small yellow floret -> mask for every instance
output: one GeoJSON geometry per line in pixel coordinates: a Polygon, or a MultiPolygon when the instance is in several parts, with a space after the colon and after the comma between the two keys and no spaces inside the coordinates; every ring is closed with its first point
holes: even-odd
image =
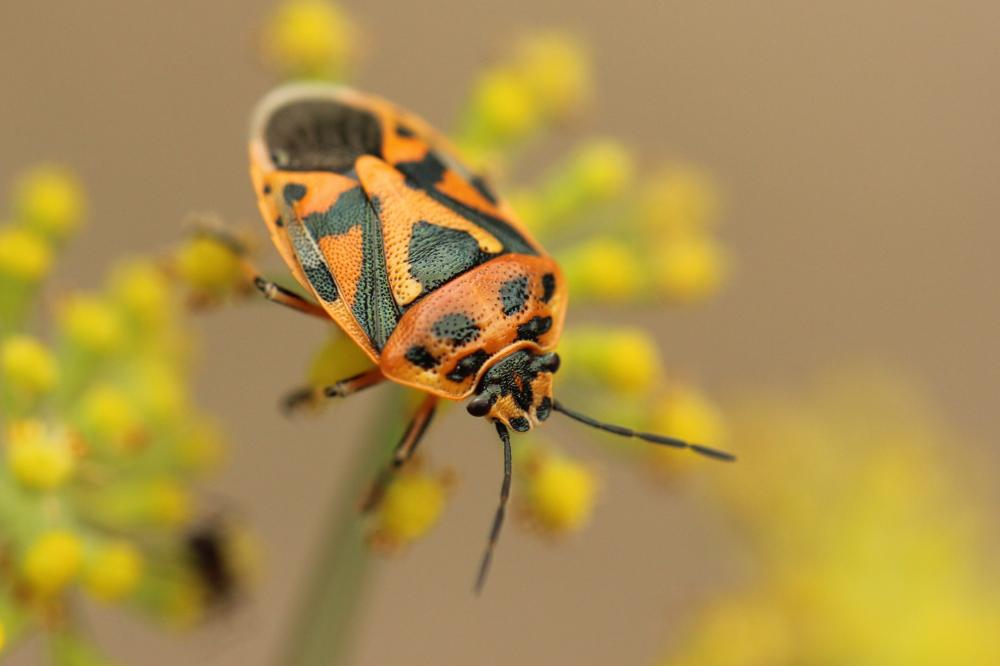
{"type": "Polygon", "coordinates": [[[159,524],[169,526],[176,526],[184,524],[190,519],[192,512],[192,501],[188,492],[178,483],[171,479],[163,478],[152,483],[147,489],[148,495],[150,518],[159,524]]]}
{"type": "Polygon", "coordinates": [[[596,498],[597,482],[594,473],[584,465],[569,458],[541,453],[538,458],[529,468],[526,504],[530,518],[545,530],[554,533],[563,533],[577,531],[586,525],[592,513],[596,498]]]}
{"type": "Polygon", "coordinates": [[[649,180],[640,197],[642,219],[653,233],[679,233],[701,231],[715,222],[719,208],[719,195],[715,183],[708,174],[694,167],[668,167],[655,175],[649,180]]]}
{"type": "Polygon", "coordinates": [[[667,296],[675,300],[685,302],[699,301],[717,292],[728,272],[728,258],[720,246],[711,239],[700,234],[685,234],[665,242],[659,249],[656,256],[656,280],[661,291],[667,296]]]}
{"type": "Polygon", "coordinates": [[[6,641],[6,634],[3,622],[0,620],[0,654],[2,654],[6,641]]]}
{"type": "Polygon", "coordinates": [[[387,489],[379,510],[374,538],[378,543],[393,547],[404,546],[420,538],[430,531],[437,522],[445,506],[446,493],[446,485],[441,478],[418,471],[400,473],[387,489]]]}
{"type": "Polygon", "coordinates": [[[194,290],[213,296],[221,296],[231,292],[244,283],[244,279],[240,258],[232,248],[208,236],[199,236],[191,239],[180,248],[175,258],[177,271],[182,280],[194,290]]]}
{"type": "Polygon", "coordinates": [[[170,288],[166,277],[162,271],[149,261],[133,261],[117,267],[111,277],[111,290],[116,301],[136,320],[142,325],[149,328],[156,328],[168,320],[171,314],[170,288]]]}
{"type": "Polygon", "coordinates": [[[86,206],[84,191],[79,181],[72,171],[62,167],[49,165],[37,167],[21,176],[15,188],[15,210],[19,218],[31,227],[46,236],[58,239],[64,238],[79,226],[86,206]]]}
{"type": "Polygon", "coordinates": [[[139,421],[133,402],[125,392],[113,386],[105,384],[98,384],[86,391],[81,400],[81,419],[84,426],[98,436],[116,444],[121,444],[134,433],[139,421]]]}
{"type": "Polygon", "coordinates": [[[616,301],[629,299],[637,294],[642,285],[643,276],[638,265],[639,259],[636,252],[625,243],[606,237],[597,237],[580,244],[564,253],[562,257],[562,265],[568,279],[571,295],[616,301]]]}
{"type": "Polygon", "coordinates": [[[83,583],[88,592],[96,598],[105,601],[116,601],[129,595],[135,588],[143,573],[144,565],[141,553],[128,541],[116,541],[100,545],[88,559],[83,576],[83,583]]]}
{"type": "Polygon", "coordinates": [[[620,194],[632,179],[634,171],[632,158],[628,150],[618,141],[605,139],[595,140],[583,145],[576,153],[573,162],[576,180],[587,195],[588,200],[608,200],[620,194]]]}
{"type": "Polygon", "coordinates": [[[187,435],[180,440],[179,447],[179,453],[182,463],[189,469],[197,471],[203,471],[215,468],[223,457],[226,449],[225,439],[222,430],[213,422],[204,420],[195,424],[187,435]]]}
{"type": "Polygon", "coordinates": [[[537,102],[549,116],[558,117],[573,114],[588,101],[592,93],[592,82],[589,58],[583,43],[569,35],[553,33],[528,36],[518,45],[516,61],[520,71],[537,102]]]}
{"type": "Polygon", "coordinates": [[[27,551],[23,563],[23,573],[26,581],[38,595],[47,597],[56,594],[65,588],[78,574],[82,561],[82,547],[80,539],[73,533],[63,530],[57,530],[48,532],[37,538],[27,551]]]}
{"type": "Polygon", "coordinates": [[[52,251],[45,241],[34,233],[27,230],[8,226],[0,230],[0,275],[5,275],[16,280],[28,283],[35,283],[45,276],[49,272],[52,261],[52,251]]]}
{"type": "Polygon", "coordinates": [[[51,429],[36,421],[23,421],[14,423],[9,427],[6,457],[8,466],[15,479],[25,487],[40,490],[49,490],[60,486],[70,477],[75,466],[75,455],[70,441],[64,432],[51,429]]]}
{"type": "Polygon", "coordinates": [[[472,112],[487,134],[503,140],[522,137],[532,131],[541,120],[538,108],[526,81],[514,71],[507,69],[497,69],[489,72],[480,79],[474,91],[472,112]]]}
{"type": "Polygon", "coordinates": [[[354,53],[356,28],[353,22],[337,4],[324,0],[286,0],[279,5],[266,24],[263,42],[265,56],[283,75],[293,78],[336,78],[342,75],[354,53]]]}
{"type": "Polygon", "coordinates": [[[118,312],[104,299],[95,295],[79,294],[71,297],[60,305],[58,315],[60,327],[68,339],[76,345],[93,353],[109,353],[115,350],[122,344],[124,332],[118,312]]]}
{"type": "Polygon", "coordinates": [[[58,369],[55,359],[46,347],[32,337],[23,335],[14,335],[0,342],[0,366],[4,382],[12,388],[22,393],[32,396],[46,393],[53,388],[58,378],[58,369]]]}

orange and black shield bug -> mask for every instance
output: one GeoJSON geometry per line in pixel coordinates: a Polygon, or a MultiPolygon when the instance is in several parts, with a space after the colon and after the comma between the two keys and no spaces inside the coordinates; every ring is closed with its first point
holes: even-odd
{"type": "Polygon", "coordinates": [[[623,436],[690,450],[716,459],[732,460],[727,453],[675,439],[603,423],[566,407],[552,396],[552,377],[559,367],[557,347],[567,308],[566,284],[557,265],[487,182],[460,161],[446,139],[421,119],[381,99],[339,86],[297,84],[279,88],[262,100],[253,118],[249,149],[253,185],[272,240],[298,282],[316,299],[313,303],[258,277],[255,282],[268,299],[337,323],[371,359],[376,368],[317,391],[307,389],[291,394],[289,406],[321,396],[344,397],[387,379],[427,393],[398,446],[389,471],[377,482],[366,506],[374,506],[390,473],[410,459],[432,418],[438,400],[468,400],[468,413],[492,420],[504,447],[504,475],[500,499],[475,587],[481,589],[502,523],[511,482],[510,429],[525,433],[556,411],[592,427],[623,436]]]}

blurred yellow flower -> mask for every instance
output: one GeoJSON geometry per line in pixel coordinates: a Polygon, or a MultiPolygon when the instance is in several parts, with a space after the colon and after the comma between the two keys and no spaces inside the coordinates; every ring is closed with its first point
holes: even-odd
{"type": "Polygon", "coordinates": [[[19,392],[31,396],[47,393],[53,388],[58,378],[58,367],[54,358],[48,349],[33,337],[25,335],[15,335],[0,341],[0,366],[4,383],[19,392]]]}
{"type": "Polygon", "coordinates": [[[699,301],[715,294],[726,278],[728,271],[728,258],[719,244],[709,237],[701,234],[684,234],[661,243],[654,257],[656,284],[663,294],[676,301],[685,302],[699,301]]]}
{"type": "Polygon", "coordinates": [[[78,536],[71,532],[63,530],[53,530],[45,533],[35,539],[25,554],[22,569],[26,581],[36,593],[43,597],[48,597],[59,592],[77,576],[82,562],[82,545],[78,536]]]}
{"type": "Polygon", "coordinates": [[[566,331],[560,346],[560,352],[565,370],[562,374],[571,373],[574,380],[580,379],[601,387],[608,392],[634,396],[648,392],[660,381],[662,364],[657,346],[650,334],[643,329],[631,327],[603,328],[590,327],[576,327],[566,331]]]}
{"type": "Polygon", "coordinates": [[[57,239],[63,239],[78,227],[82,219],[86,205],[84,190],[72,170],[58,166],[46,165],[37,167],[23,174],[15,185],[14,202],[15,212],[19,220],[46,237],[57,239]]]}
{"type": "Polygon", "coordinates": [[[170,319],[172,307],[169,284],[164,272],[151,262],[138,260],[120,264],[115,268],[110,279],[110,290],[115,301],[121,305],[131,318],[145,328],[158,328],[170,319]]]}
{"type": "Polygon", "coordinates": [[[584,144],[578,149],[573,158],[574,178],[579,184],[580,188],[588,194],[588,198],[597,201],[608,200],[621,195],[634,176],[634,167],[630,153],[619,141],[608,139],[594,139],[584,144]]]}
{"type": "Polygon", "coordinates": [[[192,504],[190,495],[184,487],[172,478],[165,477],[154,480],[145,487],[146,496],[145,498],[148,503],[149,518],[158,524],[168,526],[179,526],[189,521],[192,515],[192,504]]]}
{"type": "Polygon", "coordinates": [[[225,455],[226,447],[225,437],[220,427],[212,421],[206,419],[194,424],[188,433],[179,442],[179,450],[181,461],[186,468],[197,472],[202,472],[216,468],[225,455]]]}
{"type": "Polygon", "coordinates": [[[406,469],[398,474],[386,489],[377,513],[371,538],[373,543],[388,550],[394,550],[407,545],[427,534],[437,523],[444,509],[447,495],[447,477],[430,474],[419,469],[406,469]]]}
{"type": "Polygon", "coordinates": [[[655,173],[647,180],[639,196],[641,219],[648,230],[655,234],[665,234],[702,232],[715,223],[720,208],[717,186],[709,175],[700,169],[690,166],[669,166],[655,173]]]}
{"type": "Polygon", "coordinates": [[[49,428],[37,421],[21,421],[12,423],[8,429],[8,439],[6,456],[7,464],[14,478],[25,487],[38,490],[49,490],[62,486],[74,471],[75,456],[71,443],[65,432],[57,429],[49,428]]]}
{"type": "Polygon", "coordinates": [[[596,476],[587,466],[567,457],[549,452],[537,451],[524,466],[525,497],[524,506],[526,516],[543,531],[552,534],[561,534],[580,530],[586,525],[592,513],[596,498],[597,484],[596,476]]]}
{"type": "MultiPolygon", "coordinates": [[[[707,397],[700,392],[686,386],[673,386],[655,401],[653,409],[654,416],[650,430],[654,432],[663,433],[690,442],[723,449],[727,448],[727,430],[724,417],[720,409],[709,401],[707,397]]],[[[677,451],[666,447],[648,447],[648,451],[657,465],[669,471],[682,467],[686,468],[698,464],[698,459],[692,456],[677,455],[677,451]]]]}
{"type": "Polygon", "coordinates": [[[129,438],[135,434],[139,426],[139,417],[130,396],[117,387],[102,383],[91,386],[80,400],[80,416],[82,424],[88,433],[119,446],[125,444],[129,438]]]}
{"type": "Polygon", "coordinates": [[[31,231],[16,227],[8,226],[0,229],[0,276],[6,276],[25,283],[34,283],[40,280],[48,274],[52,263],[52,252],[44,240],[31,231]]]}
{"type": "Polygon", "coordinates": [[[229,294],[245,284],[245,279],[240,258],[233,248],[208,235],[198,235],[188,240],[178,251],[175,257],[175,267],[180,278],[194,291],[210,298],[218,298],[229,294]]]}
{"type": "Polygon", "coordinates": [[[371,361],[358,345],[339,329],[333,329],[326,342],[313,357],[308,373],[308,380],[310,385],[316,387],[329,386],[346,377],[350,377],[372,368],[371,361]]]}
{"type": "Polygon", "coordinates": [[[559,117],[578,113],[581,107],[587,104],[592,94],[592,77],[587,51],[583,42],[567,34],[555,33],[537,33],[523,37],[516,46],[514,61],[534,97],[547,114],[554,117],[559,117]]]}
{"type": "Polygon", "coordinates": [[[263,40],[263,50],[267,62],[287,78],[305,78],[336,79],[342,76],[347,68],[354,53],[357,30],[352,20],[338,4],[324,0],[282,0],[266,24],[263,40]]]}
{"type": "Polygon", "coordinates": [[[118,312],[106,299],[100,296],[80,293],[70,297],[60,305],[57,313],[59,325],[67,339],[75,345],[92,353],[107,354],[120,347],[124,338],[124,333],[118,312]]]}
{"type": "Polygon", "coordinates": [[[516,72],[508,69],[497,69],[482,77],[473,92],[472,113],[481,127],[480,131],[489,136],[494,136],[503,141],[525,135],[536,127],[540,120],[539,111],[534,97],[527,81],[516,72]]]}
{"type": "Polygon", "coordinates": [[[116,601],[129,595],[136,587],[142,575],[144,567],[142,554],[128,541],[119,540],[100,544],[87,559],[83,575],[83,584],[87,591],[94,597],[103,601],[116,601]]]}
{"type": "Polygon", "coordinates": [[[594,298],[615,301],[625,301],[639,296],[644,280],[640,266],[640,258],[637,252],[628,244],[607,236],[595,236],[576,245],[560,253],[561,264],[568,281],[572,297],[594,298]]]}
{"type": "Polygon", "coordinates": [[[3,622],[4,621],[0,620],[0,654],[2,654],[6,641],[6,635],[3,622]]]}

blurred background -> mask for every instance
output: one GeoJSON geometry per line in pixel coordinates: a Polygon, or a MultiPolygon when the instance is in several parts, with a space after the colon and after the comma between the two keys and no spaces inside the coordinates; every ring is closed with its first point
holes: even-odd
{"type": "MultiPolygon", "coordinates": [[[[658,479],[588,443],[573,425],[553,422],[547,437],[596,469],[601,493],[587,529],[554,542],[507,525],[484,597],[469,592],[499,485],[501,457],[491,429],[456,409],[442,415],[424,443],[429,456],[459,478],[439,526],[396,558],[378,558],[369,596],[358,612],[354,664],[673,664],[707,628],[699,614],[767,568],[731,504],[753,505],[754,486],[780,483],[790,452],[767,451],[768,433],[753,418],[779,410],[783,418],[842,411],[851,402],[860,424],[883,417],[934,442],[926,468],[958,490],[962,499],[930,510],[981,516],[976,538],[961,537],[964,559],[995,551],[996,449],[1000,308],[996,308],[1000,90],[996,85],[1000,7],[991,2],[564,3],[555,0],[344,3],[361,30],[352,82],[415,111],[441,128],[454,128],[471,83],[526,30],[564,28],[583,39],[595,64],[593,104],[552,141],[533,147],[516,167],[534,175],[577,139],[594,134],[613,136],[633,150],[639,173],[666,160],[696,165],[712,176],[722,200],[716,237],[730,258],[727,282],[713,298],[680,309],[652,301],[572,306],[569,325],[635,325],[650,331],[668,367],[712,397],[731,421],[725,445],[744,459],[730,467],[704,462],[658,479]],[[832,372],[859,364],[889,369],[891,390],[838,378],[834,390],[813,388],[832,372]]],[[[53,290],[96,284],[111,259],[130,252],[154,253],[183,239],[181,221],[193,211],[213,211],[232,224],[261,232],[259,260],[274,276],[285,270],[264,239],[247,173],[245,148],[248,114],[277,78],[261,64],[257,46],[273,1],[106,2],[3,3],[0,7],[0,147],[0,182],[10,183],[22,169],[42,160],[64,163],[78,172],[91,202],[88,227],[60,259],[53,290]]],[[[313,321],[255,302],[199,314],[196,390],[199,405],[219,418],[232,443],[220,475],[205,483],[206,504],[232,507],[260,539],[260,571],[241,603],[190,633],[166,632],[112,608],[87,613],[96,640],[122,664],[274,664],[336,490],[382,403],[367,393],[312,418],[283,419],[275,406],[283,392],[299,383],[328,333],[313,321]]],[[[829,446],[798,470],[803,494],[838,478],[862,497],[866,477],[841,468],[839,453],[856,462],[876,455],[879,445],[862,446],[846,427],[822,430],[829,446]]],[[[781,512],[786,496],[764,504],[754,525],[797,524],[781,512]]],[[[753,659],[710,657],[692,663],[785,664],[765,651],[753,659]]],[[[38,647],[26,646],[0,659],[37,664],[38,647]]],[[[975,617],[1000,618],[996,605],[977,599],[975,617]]],[[[931,563],[924,575],[948,578],[951,565],[931,563]]],[[[731,637],[760,632],[726,623],[731,637]]],[[[913,603],[936,604],[931,593],[913,603]]]]}

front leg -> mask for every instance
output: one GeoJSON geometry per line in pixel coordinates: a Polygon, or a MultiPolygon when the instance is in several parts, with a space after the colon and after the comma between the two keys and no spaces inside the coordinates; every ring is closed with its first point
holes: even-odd
{"type": "Polygon", "coordinates": [[[362,390],[380,383],[386,379],[379,368],[372,369],[358,374],[325,387],[304,387],[293,391],[287,395],[283,401],[283,411],[290,413],[306,405],[316,405],[325,398],[340,398],[347,397],[362,390]]]}

